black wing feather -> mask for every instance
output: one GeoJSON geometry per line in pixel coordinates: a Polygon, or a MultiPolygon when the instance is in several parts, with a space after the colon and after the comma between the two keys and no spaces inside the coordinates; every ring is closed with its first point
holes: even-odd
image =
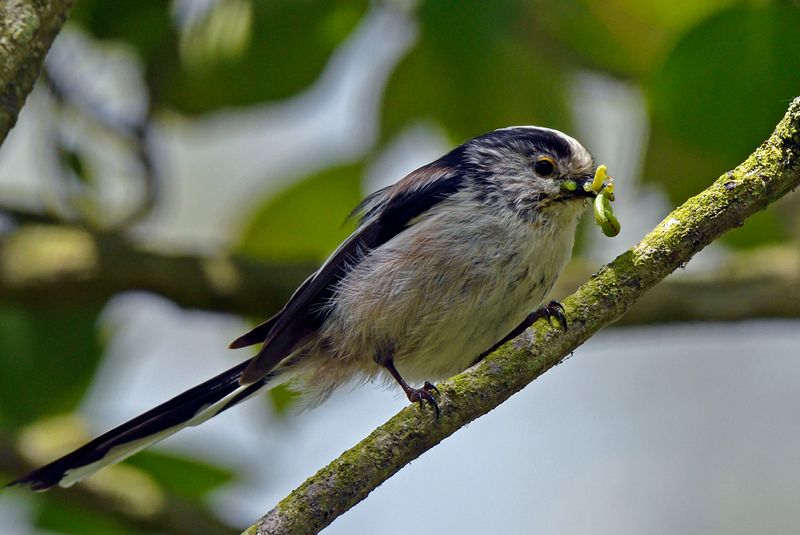
{"type": "Polygon", "coordinates": [[[229,349],[237,349],[261,343],[265,341],[272,328],[279,319],[285,312],[287,307],[298,294],[302,293],[305,289],[315,277],[318,272],[314,272],[308,277],[304,281],[293,294],[290,298],[288,303],[280,311],[270,318],[236,339],[229,344],[229,349]]]}

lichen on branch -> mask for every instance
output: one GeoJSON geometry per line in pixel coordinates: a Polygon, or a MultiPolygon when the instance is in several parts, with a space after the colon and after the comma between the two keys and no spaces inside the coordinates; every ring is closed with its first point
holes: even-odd
{"type": "Polygon", "coordinates": [[[47,52],[66,18],[73,0],[3,0],[0,4],[0,145],[16,122],[18,115],[40,72],[47,52]]]}

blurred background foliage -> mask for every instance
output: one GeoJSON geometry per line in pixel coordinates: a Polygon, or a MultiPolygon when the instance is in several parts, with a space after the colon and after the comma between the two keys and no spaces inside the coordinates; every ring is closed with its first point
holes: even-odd
{"type": "MultiPolygon", "coordinates": [[[[55,45],[36,95],[49,122],[36,150],[42,166],[36,172],[51,177],[33,194],[4,194],[0,211],[7,214],[2,252],[9,256],[10,236],[26,225],[73,224],[97,234],[137,236],[137,227],[170,207],[170,174],[159,158],[157,127],[170,122],[189,126],[233,113],[240,118],[269,106],[298,101],[322,77],[333,56],[372,13],[387,12],[414,30],[409,46],[389,72],[384,88],[378,84],[377,131],[363,150],[352,151],[339,162],[315,164],[305,178],[289,171],[267,192],[250,194],[236,230],[212,256],[246,257],[260,261],[320,261],[353,227],[342,220],[370,188],[365,179],[400,137],[420,125],[433,125],[449,146],[486,131],[511,124],[540,124],[570,132],[582,131],[575,103],[576,87],[587,73],[619,82],[642,97],[646,122],[643,163],[633,176],[618,177],[622,191],[640,180],[676,204],[706,187],[711,180],[743,159],[766,137],[800,89],[800,9],[797,2],[713,0],[686,2],[638,0],[389,0],[372,2],[351,0],[79,0],[61,39],[55,45]],[[127,67],[105,69],[122,56],[127,67]],[[109,186],[108,173],[123,177],[109,186]],[[96,70],[87,72],[82,65],[88,60],[96,70]]],[[[24,301],[11,294],[0,299],[0,417],[5,477],[45,458],[17,446],[33,421],[38,427],[78,407],[104,354],[106,335],[98,331],[102,303],[24,301]]],[[[191,526],[169,517],[157,501],[137,512],[120,505],[120,497],[98,482],[77,505],[59,491],[35,498],[33,522],[50,532],[74,533],[191,532],[191,526]]],[[[226,470],[186,458],[146,452],[125,464],[150,479],[136,487],[210,516],[207,496],[233,477],[226,470]]],[[[746,249],[778,244],[797,248],[797,195],[762,213],[723,240],[728,249],[746,249]]],[[[280,390],[270,398],[276,410],[286,410],[292,394],[280,390]]],[[[295,154],[298,169],[307,169],[318,154],[295,154]]],[[[209,250],[194,243],[173,244],[172,250],[209,250]]],[[[58,265],[70,264],[71,252],[56,258],[58,265]]],[[[281,303],[264,303],[265,315],[281,303]]],[[[600,131],[614,132],[615,124],[600,125],[600,131]]],[[[220,522],[218,532],[236,532],[220,522]]],[[[5,274],[8,287],[18,280],[5,274]]],[[[147,243],[147,232],[135,239],[147,243]]],[[[224,281],[227,271],[215,271],[224,281]]]]}

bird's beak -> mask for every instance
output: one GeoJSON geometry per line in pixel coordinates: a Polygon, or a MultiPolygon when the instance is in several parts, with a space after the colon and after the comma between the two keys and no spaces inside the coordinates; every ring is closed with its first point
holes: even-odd
{"type": "Polygon", "coordinates": [[[588,174],[575,179],[570,179],[565,181],[562,188],[565,192],[571,196],[578,197],[595,198],[599,192],[591,190],[591,186],[594,179],[594,174],[588,174]]]}
{"type": "Polygon", "coordinates": [[[588,174],[581,178],[578,182],[578,188],[575,192],[577,196],[583,196],[591,198],[597,197],[598,191],[593,190],[591,186],[594,180],[594,174],[588,174]]]}

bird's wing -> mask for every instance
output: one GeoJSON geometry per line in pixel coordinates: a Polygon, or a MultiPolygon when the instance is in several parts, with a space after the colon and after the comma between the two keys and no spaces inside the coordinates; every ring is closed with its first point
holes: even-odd
{"type": "Polygon", "coordinates": [[[414,219],[459,190],[464,184],[463,176],[459,168],[447,164],[444,158],[411,173],[396,183],[369,196],[355,211],[363,215],[359,227],[327,260],[318,271],[309,277],[292,296],[282,310],[266,322],[256,327],[233,342],[230,347],[241,347],[263,341],[264,345],[242,374],[241,383],[245,384],[259,380],[290,354],[297,343],[319,328],[326,316],[326,305],[333,296],[338,282],[371,251],[379,247],[404,230],[414,219]]]}

